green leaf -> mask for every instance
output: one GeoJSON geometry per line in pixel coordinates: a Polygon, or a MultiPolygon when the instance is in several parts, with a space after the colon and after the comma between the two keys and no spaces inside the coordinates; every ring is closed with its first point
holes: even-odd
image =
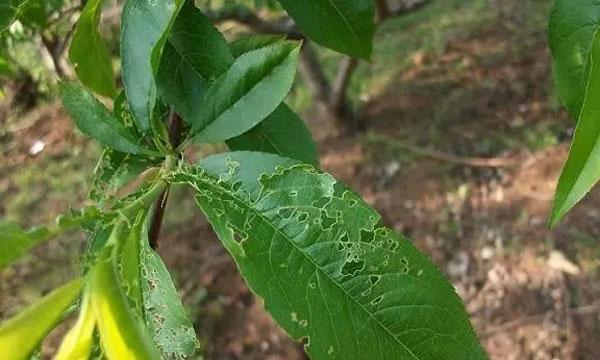
{"type": "Polygon", "coordinates": [[[251,129],[276,109],[291,88],[295,73],[298,59],[299,45],[293,42],[282,42],[275,45],[248,52],[239,57],[224,75],[217,80],[208,90],[205,96],[200,110],[192,122],[193,129],[196,136],[196,140],[202,142],[216,142],[226,140],[239,135],[251,129]]]}
{"type": "Polygon", "coordinates": [[[97,221],[100,215],[97,209],[89,207],[79,211],[73,211],[71,214],[58,216],[54,224],[46,227],[37,227],[27,231],[23,230],[16,224],[0,221],[0,270],[8,265],[42,242],[69,230],[79,227],[91,226],[97,221]]]}
{"type": "Polygon", "coordinates": [[[149,247],[146,239],[141,257],[142,262],[141,267],[143,276],[142,287],[146,324],[153,334],[155,342],[162,352],[165,359],[187,359],[196,353],[199,346],[193,325],[186,314],[175,286],[167,269],[159,256],[149,247]]]}
{"type": "Polygon", "coordinates": [[[89,0],[83,10],[73,36],[69,52],[69,57],[79,78],[83,84],[97,93],[111,98],[116,95],[116,88],[113,73],[111,57],[98,29],[102,10],[103,0],[89,0]]]}
{"type": "Polygon", "coordinates": [[[199,112],[203,97],[211,81],[218,77],[227,70],[233,61],[233,57],[229,51],[227,43],[221,34],[198,8],[194,6],[194,1],[186,0],[173,25],[163,52],[157,77],[157,84],[159,96],[168,102],[188,123],[199,112]]]}
{"type": "Polygon", "coordinates": [[[142,241],[147,235],[147,227],[144,225],[147,219],[148,211],[144,210],[139,213],[127,235],[121,249],[120,260],[120,267],[126,292],[133,305],[138,313],[142,314],[142,301],[141,272],[141,263],[142,241]]]}
{"type": "Polygon", "coordinates": [[[549,41],[554,60],[554,76],[561,99],[573,117],[578,118],[585,98],[586,87],[590,73],[590,56],[594,37],[600,25],[600,3],[596,0],[557,0],[551,13],[549,25],[549,41]]]}
{"type": "Polygon", "coordinates": [[[600,96],[600,36],[596,32],[590,57],[590,67],[584,102],[582,107],[568,158],[559,180],[549,221],[550,226],[554,226],[565,216],[568,211],[574,207],[597,182],[600,178],[600,104],[597,100],[600,96]]]}
{"type": "Polygon", "coordinates": [[[273,113],[251,130],[237,137],[228,140],[227,143],[231,150],[238,151],[243,150],[264,152],[271,153],[299,160],[306,163],[316,165],[318,164],[318,156],[314,142],[310,133],[303,121],[285,103],[281,103],[273,113]]]}
{"type": "Polygon", "coordinates": [[[28,360],[46,336],[62,319],[64,313],[73,302],[80,292],[81,286],[81,280],[75,280],[55,290],[44,297],[38,302],[12,318],[3,323],[0,327],[0,347],[3,359],[18,360],[28,360]]]}
{"type": "Polygon", "coordinates": [[[82,87],[74,83],[63,83],[61,86],[61,94],[62,102],[80,131],[89,136],[95,139],[104,145],[121,152],[135,154],[148,153],[150,152],[140,145],[138,140],[133,133],[129,130],[118,120],[97,100],[87,91],[82,87]]]}
{"type": "Polygon", "coordinates": [[[186,62],[169,42],[165,46],[161,62],[157,76],[158,95],[175,110],[186,122],[190,121],[200,109],[203,97],[208,87],[208,83],[187,61],[186,62]]]}
{"type": "Polygon", "coordinates": [[[146,171],[150,171],[155,170],[160,161],[158,158],[151,158],[127,154],[106,148],[103,152],[97,165],[94,171],[94,180],[90,194],[90,198],[101,205],[105,205],[116,198],[119,192],[123,187],[142,175],[146,171]]]}
{"type": "Polygon", "coordinates": [[[308,37],[321,45],[357,58],[369,59],[372,52],[372,43],[375,30],[374,18],[375,14],[373,0],[278,0],[284,8],[308,37]]]}
{"type": "Polygon", "coordinates": [[[381,226],[381,217],[355,194],[330,176],[308,165],[293,165],[293,160],[260,153],[234,152],[207,157],[197,169],[186,169],[173,180],[191,184],[198,192],[197,201],[220,238],[235,259],[241,272],[254,292],[264,299],[265,306],[282,327],[294,337],[307,339],[307,350],[314,359],[486,359],[485,355],[474,333],[464,308],[453,287],[431,261],[416,249],[410,241],[388,228],[381,226]]]}
{"type": "Polygon", "coordinates": [[[177,18],[173,24],[168,40],[180,56],[205,79],[210,81],[222,75],[229,67],[233,62],[233,57],[230,52],[228,43],[220,32],[214,27],[210,21],[194,4],[194,0],[186,0],[177,18]]]}
{"type": "Polygon", "coordinates": [[[236,58],[247,52],[275,44],[285,39],[285,37],[278,35],[253,35],[255,36],[244,37],[236,40],[229,44],[232,55],[236,58]]]}
{"type": "MultiPolygon", "coordinates": [[[[150,340],[150,336],[142,321],[130,304],[122,284],[122,279],[119,275],[118,265],[114,256],[105,256],[98,261],[91,276],[90,287],[90,293],[93,311],[96,319],[102,347],[108,359],[124,359],[157,360],[161,358],[159,352],[150,340]]],[[[107,255],[111,249],[105,249],[107,255]]]]}
{"type": "Polygon", "coordinates": [[[167,35],[174,18],[178,13],[181,1],[169,0],[160,1],[142,0],[127,0],[123,8],[122,23],[121,53],[123,73],[123,83],[126,95],[139,128],[143,131],[149,131],[151,122],[151,116],[156,100],[156,87],[153,75],[158,68],[158,64],[167,35]]]}
{"type": "Polygon", "coordinates": [[[0,0],[0,32],[1,32],[7,29],[13,21],[18,11],[18,7],[22,0],[0,0]]]}

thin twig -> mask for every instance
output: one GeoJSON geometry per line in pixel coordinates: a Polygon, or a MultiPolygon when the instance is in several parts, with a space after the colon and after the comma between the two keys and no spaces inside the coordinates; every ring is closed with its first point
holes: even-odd
{"type": "MultiPolygon", "coordinates": [[[[484,331],[479,333],[479,336],[483,338],[487,338],[495,335],[499,333],[502,333],[514,330],[531,323],[538,323],[548,316],[558,314],[565,311],[561,309],[553,309],[546,312],[525,317],[506,322],[496,326],[490,327],[484,331]]],[[[583,316],[598,313],[600,310],[600,302],[597,301],[589,305],[575,308],[565,310],[572,316],[583,316]]]]}
{"type": "Polygon", "coordinates": [[[431,158],[437,160],[454,164],[472,167],[512,167],[518,164],[517,160],[503,157],[492,157],[488,158],[474,157],[465,157],[446,153],[436,150],[424,148],[384,136],[376,136],[372,135],[369,141],[384,143],[392,147],[407,150],[417,155],[431,158]]]}

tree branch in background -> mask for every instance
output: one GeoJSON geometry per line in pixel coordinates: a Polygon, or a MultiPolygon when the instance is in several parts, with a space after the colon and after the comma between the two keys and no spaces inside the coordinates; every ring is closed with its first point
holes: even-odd
{"type": "Polygon", "coordinates": [[[207,16],[215,23],[221,23],[227,21],[234,21],[249,27],[254,31],[261,34],[280,34],[285,35],[289,38],[299,40],[304,38],[304,36],[298,29],[292,20],[288,16],[277,19],[271,22],[263,19],[257,15],[252,9],[242,5],[236,5],[234,6],[230,6],[215,12],[207,12],[207,16]]]}
{"type": "Polygon", "coordinates": [[[376,0],[375,3],[376,9],[376,13],[378,21],[382,21],[384,19],[388,18],[390,15],[390,10],[387,3],[387,0],[376,0]]]}
{"type": "MultiPolygon", "coordinates": [[[[218,11],[208,12],[207,16],[216,24],[228,21],[234,21],[250,28],[258,34],[269,34],[284,35],[291,39],[304,40],[300,58],[300,70],[312,94],[317,107],[321,110],[325,110],[326,116],[334,119],[340,128],[352,131],[357,129],[347,96],[347,91],[352,77],[359,63],[358,59],[347,57],[340,60],[334,82],[330,83],[326,76],[316,53],[309,42],[289,17],[284,17],[271,21],[263,19],[251,9],[242,5],[236,5],[227,7],[218,11]]],[[[389,5],[388,0],[376,0],[377,24],[391,17],[400,16],[418,10],[432,1],[430,0],[408,0],[393,8],[389,5]]]]}

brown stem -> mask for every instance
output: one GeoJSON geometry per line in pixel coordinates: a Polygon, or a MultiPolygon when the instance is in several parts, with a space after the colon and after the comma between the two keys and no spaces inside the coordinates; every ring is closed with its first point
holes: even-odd
{"type": "Polygon", "coordinates": [[[149,230],[148,234],[150,247],[155,250],[158,248],[158,240],[159,238],[163,220],[169,192],[168,188],[163,191],[156,201],[154,208],[149,230]]]}
{"type": "Polygon", "coordinates": [[[376,6],[376,11],[377,17],[380,21],[389,17],[390,16],[390,12],[389,8],[387,4],[387,0],[376,0],[375,4],[376,6]]]}
{"type": "MultiPolygon", "coordinates": [[[[155,203],[149,230],[149,243],[151,248],[155,250],[158,248],[158,241],[160,234],[169,193],[169,188],[167,187],[161,194],[155,203]]],[[[182,118],[176,112],[172,111],[169,117],[168,131],[169,135],[169,140],[173,149],[176,149],[181,143],[181,139],[183,127],[182,118]]]]}
{"type": "Polygon", "coordinates": [[[48,36],[44,34],[42,34],[41,38],[43,46],[45,47],[51,59],[54,66],[56,73],[59,78],[63,78],[67,72],[63,68],[61,62],[62,53],[63,49],[60,45],[59,41],[48,36]]]}
{"type": "Polygon", "coordinates": [[[213,22],[218,23],[231,20],[247,26],[251,28],[258,33],[267,34],[280,34],[285,35],[291,39],[303,39],[304,37],[293,22],[289,17],[284,17],[271,22],[261,19],[253,10],[241,5],[234,5],[236,6],[227,7],[216,12],[208,12],[207,15],[213,22]]]}
{"type": "Polygon", "coordinates": [[[345,116],[346,114],[348,105],[346,96],[348,87],[353,74],[359,63],[359,59],[348,57],[344,57],[340,62],[338,68],[338,72],[331,91],[329,99],[329,106],[336,115],[345,116]]]}

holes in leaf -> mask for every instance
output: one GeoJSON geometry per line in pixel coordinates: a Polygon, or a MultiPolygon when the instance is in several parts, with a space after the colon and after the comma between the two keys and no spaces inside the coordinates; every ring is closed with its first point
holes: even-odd
{"type": "Polygon", "coordinates": [[[349,243],[350,241],[349,237],[347,233],[344,233],[342,237],[340,238],[340,242],[345,243],[349,243]]]}
{"type": "Polygon", "coordinates": [[[372,231],[368,231],[364,229],[361,229],[360,232],[360,240],[361,242],[370,243],[372,242],[374,238],[374,234],[372,231]]]}
{"type": "Polygon", "coordinates": [[[360,271],[364,269],[365,265],[365,261],[359,260],[361,261],[357,261],[353,259],[351,260],[346,262],[344,266],[342,268],[342,275],[346,275],[353,276],[357,275],[360,271]]]}
{"type": "Polygon", "coordinates": [[[379,296],[374,299],[369,303],[374,306],[379,304],[383,299],[384,298],[382,294],[381,296],[379,296]]]}
{"type": "Polygon", "coordinates": [[[292,197],[296,197],[298,195],[298,191],[294,190],[293,190],[289,192],[289,196],[292,197]]]}
{"type": "Polygon", "coordinates": [[[237,192],[241,187],[242,185],[242,181],[240,180],[237,181],[232,184],[232,190],[233,192],[237,192]]]}
{"type": "Polygon", "coordinates": [[[375,229],[375,235],[386,238],[390,235],[390,233],[389,229],[385,228],[379,228],[375,229]]]}
{"type": "Polygon", "coordinates": [[[298,222],[302,223],[306,222],[309,216],[310,215],[306,212],[300,212],[298,216],[297,217],[298,222]]]}
{"type": "Polygon", "coordinates": [[[314,207],[323,209],[328,204],[330,200],[327,198],[321,198],[313,202],[313,204],[312,204],[314,207]]]}
{"type": "Polygon", "coordinates": [[[240,244],[248,239],[248,235],[245,233],[238,231],[234,231],[233,234],[233,240],[239,244],[240,244]]]}
{"type": "Polygon", "coordinates": [[[223,209],[219,208],[214,208],[213,210],[217,216],[218,217],[223,217],[221,216],[225,215],[225,211],[223,209]]]}
{"type": "Polygon", "coordinates": [[[358,203],[356,199],[349,199],[348,202],[347,201],[349,207],[353,207],[357,205],[357,203],[358,203]]]}
{"type": "Polygon", "coordinates": [[[321,226],[323,230],[328,230],[332,228],[332,227],[336,222],[336,220],[325,215],[323,211],[321,218],[321,226]]]}
{"type": "Polygon", "coordinates": [[[294,213],[294,210],[291,208],[281,208],[278,210],[278,214],[282,219],[287,220],[291,219],[294,213]]]}
{"type": "Polygon", "coordinates": [[[236,170],[240,167],[240,163],[231,159],[227,161],[228,172],[231,174],[235,173],[236,170]]]}
{"type": "Polygon", "coordinates": [[[373,287],[380,281],[381,277],[382,276],[376,275],[370,275],[369,278],[372,287],[373,287]]]}

